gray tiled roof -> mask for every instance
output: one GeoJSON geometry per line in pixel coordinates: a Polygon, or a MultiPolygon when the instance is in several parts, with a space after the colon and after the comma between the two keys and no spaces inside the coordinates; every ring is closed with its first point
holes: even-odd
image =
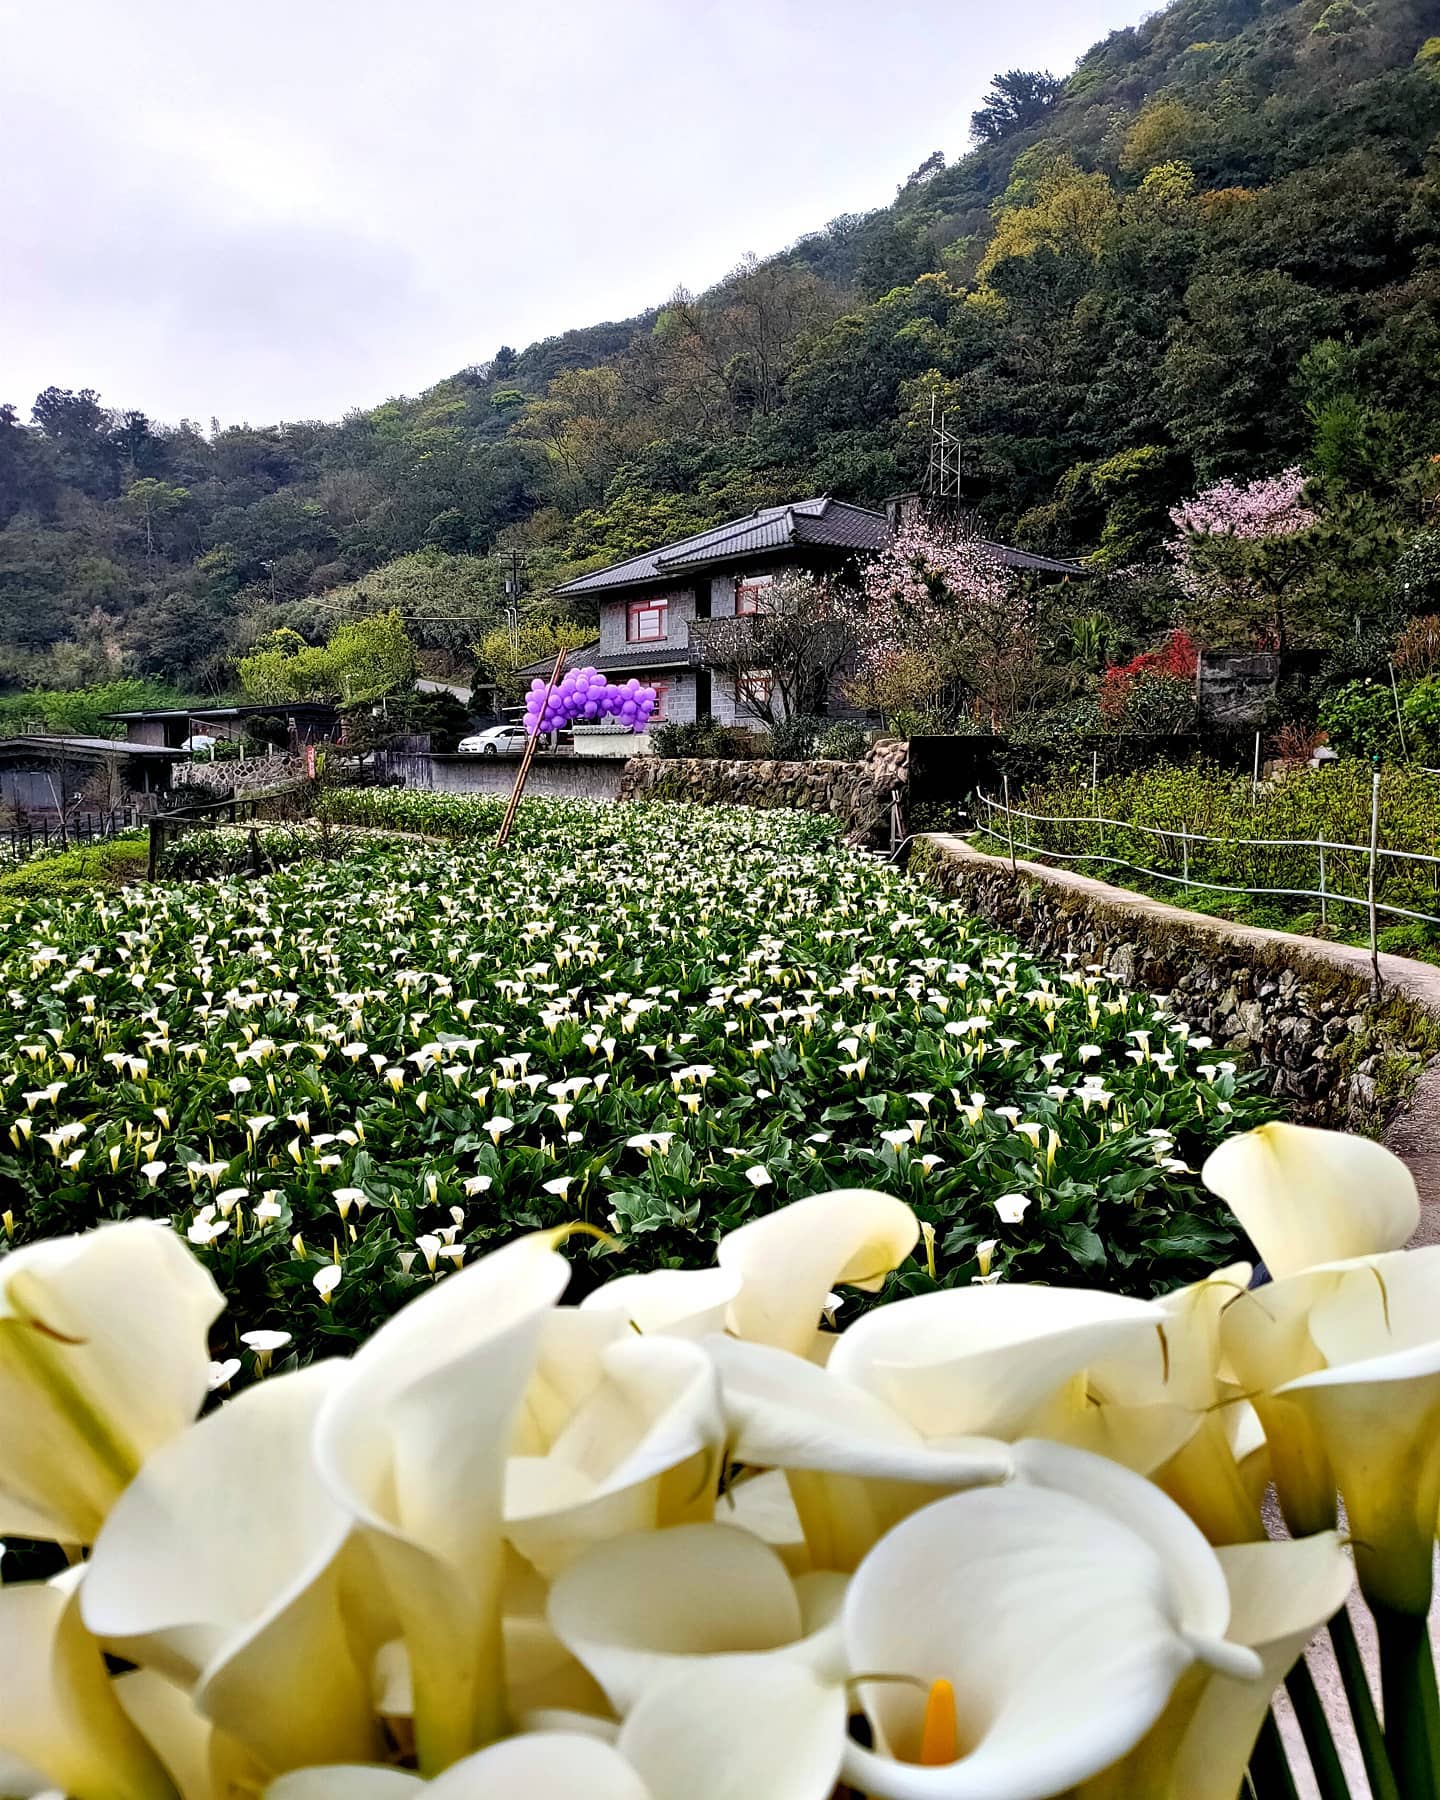
{"type": "Polygon", "coordinates": [[[71,754],[88,759],[96,756],[176,761],[185,759],[190,753],[178,749],[129,742],[125,739],[75,734],[18,734],[0,738],[0,754],[8,759],[33,756],[63,757],[71,754]]]}
{"type": "MultiPolygon", "coordinates": [[[[561,673],[577,668],[592,667],[603,673],[637,673],[645,671],[698,666],[698,653],[695,647],[684,644],[661,643],[620,651],[601,653],[596,642],[568,653],[561,673]]],[[[548,679],[554,667],[553,658],[546,658],[516,670],[519,677],[548,679]]]]}
{"type": "Polygon", "coordinates": [[[846,550],[879,550],[889,538],[885,514],[821,495],[786,506],[769,507],[573,580],[556,589],[563,596],[590,594],[624,586],[654,583],[670,575],[704,565],[741,559],[760,552],[786,548],[800,544],[846,550]]]}
{"type": "Polygon", "coordinates": [[[1016,549],[988,540],[981,540],[982,546],[995,561],[1006,567],[1024,571],[1073,576],[1087,576],[1090,572],[1083,563],[1068,559],[1055,558],[1016,549]]]}
{"type": "MultiPolygon", "coordinates": [[[[555,591],[564,596],[593,595],[627,587],[653,585],[696,568],[743,560],[760,553],[803,546],[871,554],[884,548],[892,537],[886,514],[822,495],[784,506],[769,507],[570,581],[555,591]]],[[[983,539],[982,546],[1002,567],[1061,576],[1083,576],[1088,572],[1080,562],[1029,553],[983,539]]]]}

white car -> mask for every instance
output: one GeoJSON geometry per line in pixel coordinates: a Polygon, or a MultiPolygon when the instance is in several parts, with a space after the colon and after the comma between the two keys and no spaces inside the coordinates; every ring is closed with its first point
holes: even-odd
{"type": "Polygon", "coordinates": [[[458,742],[459,753],[495,756],[502,754],[517,754],[523,752],[527,734],[521,725],[508,724],[495,727],[464,737],[458,742]]]}
{"type": "Polygon", "coordinates": [[[218,741],[216,737],[206,734],[198,733],[190,736],[180,745],[180,749],[191,753],[200,752],[209,753],[213,751],[218,741]]]}

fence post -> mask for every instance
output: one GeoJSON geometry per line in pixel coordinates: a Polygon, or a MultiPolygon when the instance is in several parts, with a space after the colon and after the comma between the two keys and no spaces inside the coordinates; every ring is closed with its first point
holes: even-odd
{"type": "Polygon", "coordinates": [[[1325,843],[1323,839],[1319,841],[1320,913],[1322,926],[1327,925],[1327,901],[1325,843]]]}
{"type": "Polygon", "coordinates": [[[1098,789],[1098,748],[1092,752],[1092,794],[1097,830],[1096,842],[1098,855],[1103,855],[1104,842],[1101,822],[1101,810],[1098,789]]]}
{"type": "Polygon", "coordinates": [[[1372,774],[1372,801],[1368,888],[1369,934],[1373,974],[1373,995],[1378,999],[1381,987],[1380,969],[1378,958],[1377,908],[1376,901],[1380,795],[1381,777],[1377,759],[1372,774]]]}
{"type": "Polygon", "coordinates": [[[1188,827],[1182,826],[1181,839],[1182,843],[1182,876],[1183,884],[1187,890],[1189,885],[1188,862],[1188,827]]]}
{"type": "Polygon", "coordinates": [[[1253,773],[1252,778],[1252,806],[1258,802],[1258,792],[1260,773],[1261,734],[1258,730],[1255,737],[1253,773]]]}
{"type": "Polygon", "coordinates": [[[149,826],[149,834],[147,880],[153,883],[157,877],[164,845],[164,824],[157,818],[152,817],[149,826]]]}
{"type": "Polygon", "coordinates": [[[1002,776],[1004,805],[1006,810],[1010,865],[1012,870],[1012,874],[1016,873],[1016,860],[1014,839],[1013,818],[1011,807],[1008,774],[1002,776]]]}

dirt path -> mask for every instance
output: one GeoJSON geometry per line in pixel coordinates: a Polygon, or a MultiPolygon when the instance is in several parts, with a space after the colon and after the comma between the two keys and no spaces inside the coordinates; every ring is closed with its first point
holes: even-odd
{"type": "Polygon", "coordinates": [[[1392,1123],[1385,1135],[1386,1144],[1405,1160],[1415,1178],[1422,1206],[1421,1220],[1410,1247],[1419,1247],[1440,1243],[1440,1061],[1423,1072],[1408,1106],[1392,1123]]]}

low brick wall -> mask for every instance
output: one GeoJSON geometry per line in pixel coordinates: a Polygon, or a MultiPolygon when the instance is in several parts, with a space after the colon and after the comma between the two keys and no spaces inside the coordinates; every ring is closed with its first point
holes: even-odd
{"type": "Polygon", "coordinates": [[[902,741],[884,740],[858,762],[643,758],[627,762],[619,796],[622,801],[647,799],[762,808],[786,807],[831,814],[840,820],[850,837],[869,847],[883,847],[889,843],[892,794],[897,787],[904,793],[908,784],[908,746],[902,741]]]}
{"type": "MultiPolygon", "coordinates": [[[[1153,994],[1193,1028],[1267,1073],[1271,1088],[1297,1120],[1376,1131],[1412,1098],[1425,1068],[1440,1051],[1440,968],[1396,956],[1381,956],[1381,997],[1373,997],[1371,958],[1361,949],[1210,918],[1076,874],[1022,861],[1017,868],[941,833],[915,839],[909,867],[914,875],[960,899],[969,910],[1050,960],[1072,955],[1081,965],[1099,965],[1128,987],[1153,994]]],[[[1437,1087],[1434,1072],[1423,1083],[1427,1096],[1437,1087]]]]}

